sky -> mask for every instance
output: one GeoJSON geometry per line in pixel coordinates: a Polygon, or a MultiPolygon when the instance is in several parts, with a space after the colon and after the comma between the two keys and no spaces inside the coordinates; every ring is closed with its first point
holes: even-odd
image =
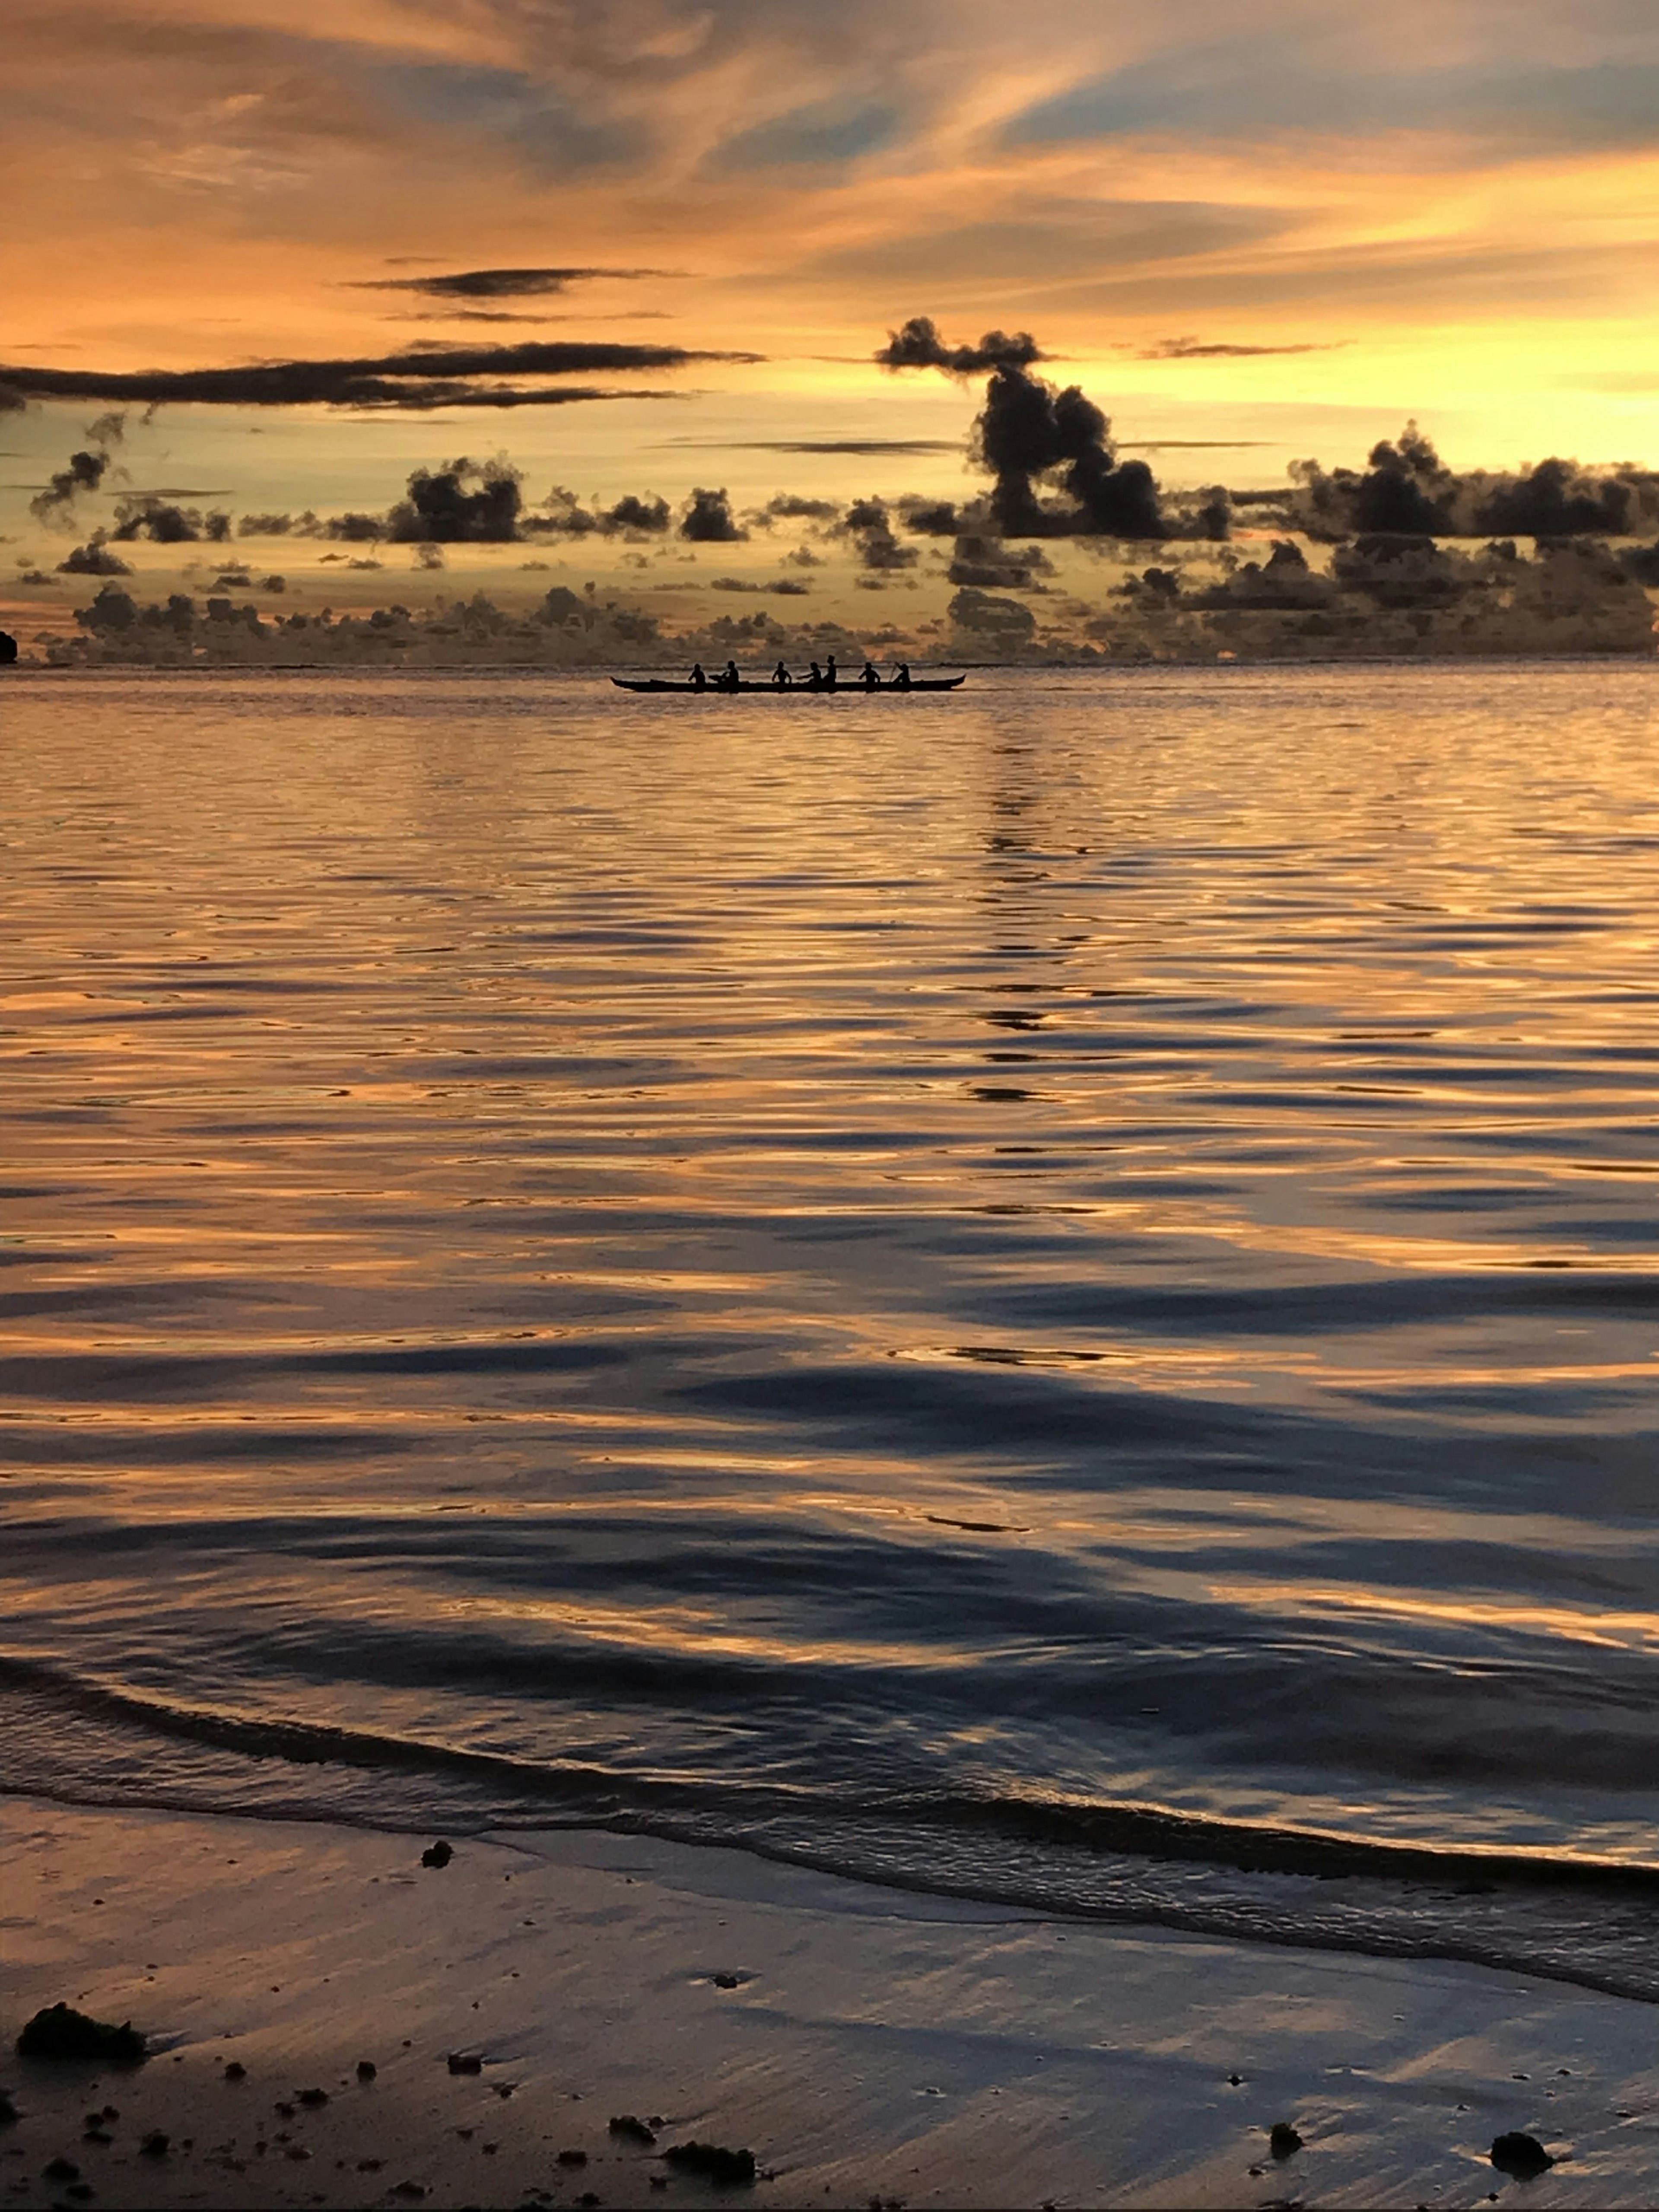
{"type": "Polygon", "coordinates": [[[387,507],[413,467],[501,452],[526,471],[527,498],[563,483],[586,497],[726,486],[737,504],[785,490],[834,498],[970,491],[964,441],[980,398],[971,380],[878,368],[872,356],[908,317],[929,314],[953,343],[995,329],[1034,333],[1054,379],[1080,383],[1167,485],[1277,483],[1297,457],[1351,464],[1413,415],[1455,466],[1508,467],[1559,453],[1589,462],[1659,461],[1659,9],[1641,0],[1377,0],[1367,9],[1279,0],[10,0],[0,381],[27,402],[0,414],[0,533],[21,561],[54,550],[27,505],[100,413],[123,406],[126,434],[108,483],[52,522],[65,541],[122,489],[186,491],[232,509],[387,507]],[[228,373],[258,362],[336,365],[252,388],[228,373]],[[573,349],[495,363],[490,347],[573,349]]]}

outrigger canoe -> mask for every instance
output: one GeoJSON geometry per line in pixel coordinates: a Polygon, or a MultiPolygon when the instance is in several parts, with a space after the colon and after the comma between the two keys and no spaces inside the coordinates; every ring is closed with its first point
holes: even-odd
{"type": "MultiPolygon", "coordinates": [[[[908,686],[888,683],[867,687],[855,678],[831,685],[813,685],[803,680],[788,686],[775,685],[769,680],[743,680],[735,689],[744,693],[776,693],[781,696],[816,696],[832,691],[838,696],[870,696],[910,691],[944,691],[956,689],[965,681],[963,675],[952,678],[913,678],[908,686]]],[[[712,681],[701,687],[684,679],[627,679],[612,678],[613,684],[630,691],[652,693],[704,691],[714,696],[731,696],[733,687],[712,681]]]]}

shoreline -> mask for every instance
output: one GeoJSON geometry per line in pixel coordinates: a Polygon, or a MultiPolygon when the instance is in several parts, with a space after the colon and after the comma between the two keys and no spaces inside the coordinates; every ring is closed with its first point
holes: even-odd
{"type": "Polygon", "coordinates": [[[594,1831],[515,1832],[459,1840],[447,1868],[422,1867],[422,1837],[314,1822],[102,1809],[0,1797],[0,1955],[5,1962],[1,2075],[21,2117],[0,2132],[0,2201],[128,2206],[651,2204],[1253,2206],[1291,2201],[1345,2205],[1659,2203],[1659,2069],[1650,2063],[1651,2008],[1564,1984],[1458,1962],[1385,1959],[1083,1920],[878,1887],[732,1850],[594,1831]],[[154,2056],[137,2069],[19,2060],[11,2048],[26,2018],[60,1999],[148,2033],[154,2056]],[[662,2162],[661,2148],[690,2139],[753,2150],[763,2179],[725,2190],[662,2162]],[[1487,2159],[1493,2136],[1516,2128],[1538,2134],[1560,2161],[1535,2182],[1508,2180],[1487,2159]],[[663,2119],[653,2146],[611,2134],[609,2118],[663,2119]],[[1275,2160],[1267,2131],[1291,2122],[1304,2148],[1275,2160]],[[168,2150],[146,2156],[140,2138],[159,2129],[168,2150]]]}

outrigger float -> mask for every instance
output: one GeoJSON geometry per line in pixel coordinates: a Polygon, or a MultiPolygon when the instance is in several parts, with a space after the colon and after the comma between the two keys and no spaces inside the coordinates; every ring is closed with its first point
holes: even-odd
{"type": "Polygon", "coordinates": [[[830,694],[840,696],[901,696],[912,691],[951,691],[963,684],[964,676],[949,678],[911,678],[908,683],[886,682],[868,685],[859,678],[815,684],[806,678],[785,685],[769,680],[741,679],[736,685],[710,678],[702,685],[688,680],[654,678],[639,679],[611,678],[617,687],[641,693],[702,693],[716,697],[731,696],[733,692],[772,694],[785,698],[830,694]]]}

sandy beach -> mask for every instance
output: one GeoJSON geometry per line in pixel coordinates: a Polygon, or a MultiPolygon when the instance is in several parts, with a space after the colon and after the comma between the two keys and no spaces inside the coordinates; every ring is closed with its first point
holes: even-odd
{"type": "Polygon", "coordinates": [[[1453,1963],[1389,1961],[1064,1920],[853,1883],[731,1852],[588,1832],[459,1839],[447,1867],[423,1868],[421,1838],[326,1826],[80,1809],[15,1797],[0,1802],[6,2084],[20,2114],[0,2138],[3,2200],[127,2206],[652,2204],[1269,2206],[1648,2205],[1659,2202],[1659,2020],[1643,2004],[1453,1963]],[[146,2032],[154,2056],[127,2069],[21,2060],[10,2046],[36,2008],[61,2000],[146,2032]],[[690,2139],[754,2151],[754,2187],[722,2189],[664,2162],[661,2150],[690,2139]],[[1507,2180],[1487,2160],[1493,2136],[1519,2127],[1538,2134],[1559,2161],[1535,2182],[1507,2180]],[[1267,2130],[1291,2121],[1304,2147],[1275,2160],[1267,2130]],[[655,2146],[611,2131],[623,2114],[651,2123],[655,2146]]]}

